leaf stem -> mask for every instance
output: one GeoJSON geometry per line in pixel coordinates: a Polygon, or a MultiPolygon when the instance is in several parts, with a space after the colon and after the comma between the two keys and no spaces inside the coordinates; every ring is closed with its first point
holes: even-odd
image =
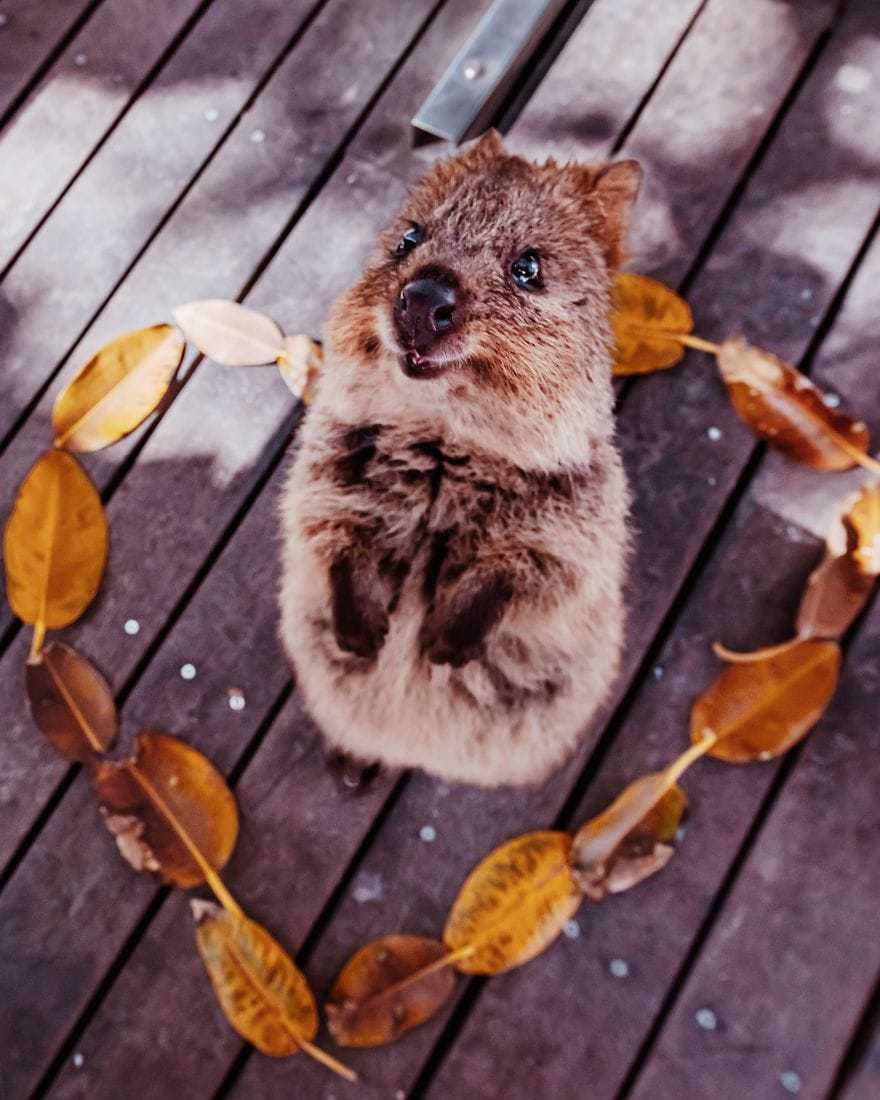
{"type": "Polygon", "coordinates": [[[42,651],[46,630],[45,622],[41,620],[35,624],[28,659],[28,664],[39,664],[41,660],[42,651]]]}
{"type": "Polygon", "coordinates": [[[399,993],[434,973],[454,964],[460,959],[467,957],[475,953],[477,948],[471,945],[465,945],[441,956],[437,959],[397,982],[382,990],[373,997],[366,999],[372,1002],[380,1002],[399,993]]]}
{"type": "Polygon", "coordinates": [[[839,446],[858,464],[864,468],[876,472],[880,472],[880,462],[872,456],[861,451],[856,447],[853,446],[840,435],[835,435],[839,446]]]}
{"type": "Polygon", "coordinates": [[[83,713],[74,697],[69,691],[62,678],[58,676],[52,666],[51,659],[46,659],[44,663],[51,680],[79,726],[93,751],[99,754],[104,753],[104,747],[89,722],[87,716],[83,713]]]}
{"type": "Polygon", "coordinates": [[[793,648],[805,640],[800,635],[796,636],[784,642],[749,652],[740,652],[729,650],[719,642],[713,643],[712,648],[716,656],[725,661],[732,664],[746,664],[753,663],[782,654],[793,648]]]}
{"type": "Polygon", "coordinates": [[[221,880],[218,873],[210,864],[189,836],[159,792],[134,761],[130,761],[127,765],[131,775],[166,819],[178,836],[186,849],[203,874],[205,879],[219,901],[232,916],[244,918],[245,914],[221,880]]]}
{"type": "Polygon", "coordinates": [[[671,785],[675,783],[693,762],[710,750],[719,738],[716,733],[707,727],[700,741],[692,745],[686,750],[665,770],[671,785]]]}
{"type": "Polygon", "coordinates": [[[314,1059],[345,1079],[351,1082],[358,1082],[358,1075],[354,1071],[319,1047],[306,1040],[297,1038],[299,1047],[314,1059]]]}
{"type": "Polygon", "coordinates": [[[717,356],[720,349],[719,345],[691,334],[675,334],[673,338],[679,341],[685,346],[717,356]]]}

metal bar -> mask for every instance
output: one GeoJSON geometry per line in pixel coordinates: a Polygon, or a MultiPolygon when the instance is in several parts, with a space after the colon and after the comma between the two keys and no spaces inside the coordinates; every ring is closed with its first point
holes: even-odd
{"type": "Polygon", "coordinates": [[[495,0],[463,47],[457,54],[412,120],[412,126],[423,134],[457,143],[480,132],[489,122],[536,47],[569,0],[495,0]]]}

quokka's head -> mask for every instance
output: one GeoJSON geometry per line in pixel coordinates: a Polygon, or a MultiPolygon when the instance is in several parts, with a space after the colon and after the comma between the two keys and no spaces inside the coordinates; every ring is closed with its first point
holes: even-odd
{"type": "Polygon", "coordinates": [[[504,451],[516,443],[548,462],[578,451],[576,435],[610,429],[610,275],[621,261],[629,214],[642,178],[637,162],[625,161],[597,168],[576,164],[536,164],[508,153],[494,130],[456,156],[436,164],[416,186],[399,215],[384,234],[362,278],[338,303],[328,333],[331,347],[348,365],[346,387],[355,398],[360,392],[376,415],[419,414],[443,420],[452,433],[504,451]]]}

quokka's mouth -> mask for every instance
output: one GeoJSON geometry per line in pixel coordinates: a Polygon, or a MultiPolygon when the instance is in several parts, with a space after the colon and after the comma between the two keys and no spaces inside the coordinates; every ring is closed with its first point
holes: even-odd
{"type": "Polygon", "coordinates": [[[400,360],[401,368],[404,374],[411,378],[419,380],[431,380],[439,377],[446,372],[450,365],[449,363],[439,362],[427,358],[412,350],[401,356],[400,360]]]}

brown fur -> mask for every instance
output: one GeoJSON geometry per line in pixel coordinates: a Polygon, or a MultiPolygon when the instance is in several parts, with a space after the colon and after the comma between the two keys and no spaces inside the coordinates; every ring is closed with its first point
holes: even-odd
{"type": "Polygon", "coordinates": [[[339,300],[327,325],[324,372],[303,429],[301,446],[283,501],[282,635],[307,703],[331,744],[358,757],[424,768],[443,777],[485,785],[537,782],[568,755],[614,678],[622,638],[627,489],[613,441],[608,270],[617,263],[640,172],[630,161],[602,170],[577,165],[533,164],[507,153],[494,133],[455,157],[437,164],[419,184],[357,284],[339,300]],[[449,368],[433,381],[405,376],[391,310],[404,283],[438,267],[456,274],[464,322],[444,339],[439,354],[449,368]],[[509,263],[527,247],[540,251],[546,288],[530,294],[511,283],[509,263]],[[410,220],[425,226],[426,240],[401,260],[391,253],[410,220]]]}

